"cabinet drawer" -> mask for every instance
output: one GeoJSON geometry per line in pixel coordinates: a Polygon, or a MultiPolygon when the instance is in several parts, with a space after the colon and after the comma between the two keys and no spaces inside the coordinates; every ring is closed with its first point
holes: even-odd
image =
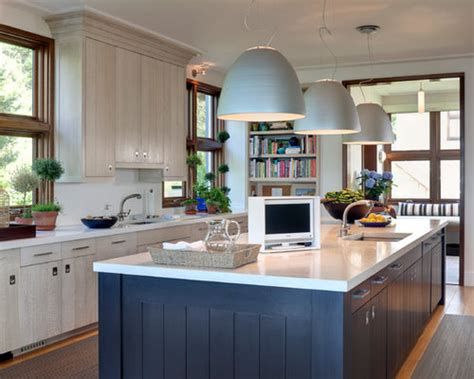
{"type": "Polygon", "coordinates": [[[387,267],[388,271],[389,281],[392,281],[405,271],[417,261],[422,258],[422,248],[421,243],[396,261],[387,267]]]}
{"type": "Polygon", "coordinates": [[[19,267],[20,265],[20,250],[18,249],[10,249],[12,250],[8,250],[0,251],[0,268],[11,267],[19,267]]]}
{"type": "Polygon", "coordinates": [[[434,235],[430,237],[430,238],[423,242],[423,254],[427,253],[429,251],[442,242],[442,234],[443,233],[439,232],[434,235]]]}
{"type": "Polygon", "coordinates": [[[121,257],[126,255],[135,254],[137,251],[137,233],[128,233],[114,236],[98,238],[96,243],[97,260],[103,260],[121,257]]]}
{"type": "Polygon", "coordinates": [[[61,243],[61,253],[63,259],[71,258],[83,256],[92,255],[96,253],[95,239],[86,239],[82,240],[72,241],[61,243]]]}
{"type": "Polygon", "coordinates": [[[349,293],[351,304],[351,312],[353,313],[361,307],[367,302],[369,301],[372,296],[371,285],[371,279],[368,279],[353,289],[349,293]]]}
{"type": "Polygon", "coordinates": [[[372,276],[370,280],[371,282],[371,286],[372,296],[374,296],[384,289],[388,284],[389,282],[389,277],[388,268],[385,268],[373,276],[372,276]]]}
{"type": "Polygon", "coordinates": [[[191,238],[191,227],[189,224],[184,226],[172,227],[138,232],[138,246],[146,245],[150,245],[155,244],[161,242],[167,242],[173,240],[186,240],[191,238]]]}
{"type": "Polygon", "coordinates": [[[59,242],[58,244],[43,245],[23,248],[21,250],[21,266],[25,266],[54,261],[57,261],[61,259],[61,250],[59,242]]]}

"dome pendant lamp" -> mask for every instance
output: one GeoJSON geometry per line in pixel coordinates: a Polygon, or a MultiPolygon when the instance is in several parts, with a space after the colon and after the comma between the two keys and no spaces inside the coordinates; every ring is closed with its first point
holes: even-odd
{"type": "Polygon", "coordinates": [[[258,46],[247,50],[237,59],[230,69],[225,78],[219,101],[217,117],[223,120],[252,121],[279,121],[294,120],[304,118],[306,114],[302,91],[295,71],[287,59],[274,48],[267,46],[258,46]]]}
{"type": "Polygon", "coordinates": [[[361,129],[354,101],[347,90],[337,81],[334,78],[337,68],[337,58],[324,39],[324,34],[332,35],[326,24],[326,0],[323,1],[322,21],[322,25],[319,29],[319,36],[322,43],[334,59],[335,64],[332,79],[326,79],[320,80],[312,84],[305,93],[304,97],[307,113],[306,118],[295,121],[294,128],[295,133],[300,134],[338,135],[345,134],[358,133],[361,129]]]}
{"type": "MultiPolygon", "coordinates": [[[[365,94],[362,87],[362,84],[371,82],[374,79],[372,79],[359,83],[360,89],[364,98],[364,103],[362,103],[357,106],[357,110],[361,126],[361,133],[345,136],[342,143],[347,144],[368,145],[391,144],[394,142],[394,136],[389,116],[380,105],[372,103],[365,102],[365,94]]],[[[376,25],[364,25],[356,28],[361,33],[367,35],[367,44],[369,56],[369,62],[372,69],[372,55],[370,45],[370,35],[380,29],[380,27],[376,25]]],[[[372,70],[372,77],[373,75],[373,68],[372,70]]]]}

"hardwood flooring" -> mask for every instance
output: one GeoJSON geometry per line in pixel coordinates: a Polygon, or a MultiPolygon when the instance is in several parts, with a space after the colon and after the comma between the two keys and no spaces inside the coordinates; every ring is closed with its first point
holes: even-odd
{"type": "Polygon", "coordinates": [[[461,287],[448,285],[446,288],[446,302],[444,306],[438,307],[415,346],[397,375],[397,379],[410,379],[418,363],[421,359],[428,345],[436,331],[441,321],[445,314],[466,315],[474,316],[474,287],[461,287]]]}

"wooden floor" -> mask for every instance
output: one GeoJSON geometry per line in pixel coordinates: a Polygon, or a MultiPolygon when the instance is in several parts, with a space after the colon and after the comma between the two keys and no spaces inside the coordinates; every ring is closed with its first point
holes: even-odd
{"type": "Polygon", "coordinates": [[[408,379],[412,376],[417,364],[421,359],[431,339],[435,333],[441,321],[445,314],[466,315],[474,316],[474,287],[461,287],[448,285],[446,288],[446,301],[445,306],[438,307],[435,313],[417,342],[398,374],[396,379],[408,379]]]}
{"type": "MultiPolygon", "coordinates": [[[[474,287],[461,287],[448,285],[446,289],[446,306],[438,307],[430,321],[397,376],[397,379],[407,379],[411,377],[416,367],[440,323],[441,320],[445,314],[468,315],[474,316],[474,287]]],[[[22,355],[11,360],[0,364],[0,368],[6,368],[37,356],[69,345],[89,337],[97,334],[97,330],[93,330],[88,332],[51,345],[33,352],[22,355]]]]}

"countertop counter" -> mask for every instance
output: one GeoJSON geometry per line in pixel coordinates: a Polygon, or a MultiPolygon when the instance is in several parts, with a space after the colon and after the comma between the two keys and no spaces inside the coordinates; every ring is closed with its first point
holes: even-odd
{"type": "Polygon", "coordinates": [[[210,218],[218,218],[241,217],[248,215],[246,211],[239,211],[226,214],[209,215],[205,213],[193,216],[181,215],[176,219],[160,221],[144,225],[138,225],[128,224],[119,227],[115,226],[109,229],[90,229],[81,224],[70,226],[62,226],[58,227],[53,231],[42,232],[38,230],[36,238],[22,239],[0,242],[0,250],[14,249],[18,248],[43,245],[83,239],[94,238],[151,230],[198,223],[210,218]]]}
{"type": "Polygon", "coordinates": [[[188,268],[176,266],[158,266],[153,263],[149,253],[145,253],[94,263],[94,271],[99,272],[141,276],[253,285],[346,292],[352,289],[379,271],[446,226],[448,222],[438,219],[398,219],[394,226],[385,228],[374,228],[352,227],[351,234],[364,233],[371,235],[393,233],[410,234],[405,238],[396,242],[364,241],[344,240],[338,237],[339,225],[329,224],[321,224],[321,249],[296,252],[260,254],[257,262],[235,269],[218,269],[188,268]]]}

